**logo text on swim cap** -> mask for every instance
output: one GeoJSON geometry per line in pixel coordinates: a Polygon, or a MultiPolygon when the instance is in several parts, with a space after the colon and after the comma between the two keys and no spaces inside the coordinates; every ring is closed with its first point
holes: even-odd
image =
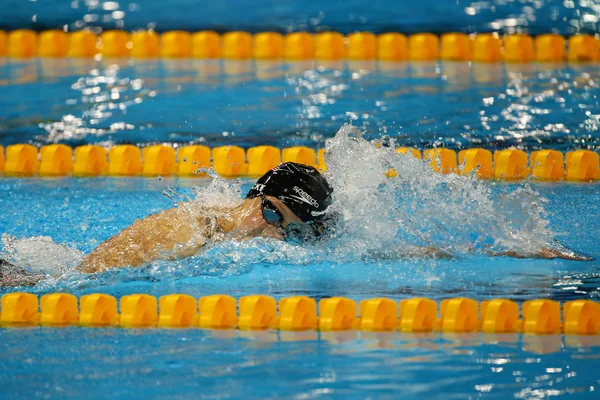
{"type": "Polygon", "coordinates": [[[315,208],[319,208],[319,203],[311,196],[303,190],[300,188],[294,185],[293,189],[300,197],[299,199],[315,207],[315,208]]]}
{"type": "Polygon", "coordinates": [[[265,184],[257,183],[256,183],[254,187],[254,189],[260,193],[263,193],[264,190],[266,185],[265,184]]]}

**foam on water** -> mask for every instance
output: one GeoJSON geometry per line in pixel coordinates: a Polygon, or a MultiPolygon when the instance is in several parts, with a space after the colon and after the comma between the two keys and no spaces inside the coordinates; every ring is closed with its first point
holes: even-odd
{"type": "MultiPolygon", "coordinates": [[[[187,276],[244,274],[258,265],[277,267],[283,265],[309,266],[320,263],[351,263],[357,260],[376,265],[408,257],[421,257],[420,247],[435,248],[452,257],[464,257],[472,253],[486,254],[490,252],[515,251],[524,255],[534,255],[540,248],[551,247],[554,241],[544,210],[544,200],[527,183],[517,186],[479,180],[454,174],[444,175],[434,172],[424,161],[396,153],[393,147],[381,147],[362,138],[361,131],[350,125],[344,125],[335,137],[327,142],[326,160],[328,167],[326,175],[334,189],[334,201],[329,211],[339,215],[339,222],[334,232],[321,242],[306,244],[289,243],[260,238],[244,241],[227,240],[209,243],[201,253],[188,259],[175,261],[156,261],[143,268],[102,273],[104,283],[133,279],[168,280],[187,276]],[[389,179],[384,174],[391,167],[400,173],[397,178],[389,179]]],[[[74,271],[83,256],[77,249],[55,243],[48,237],[19,239],[3,235],[4,251],[8,257],[19,265],[51,276],[41,287],[93,285],[96,279],[74,271]]],[[[187,198],[172,190],[164,194],[181,206],[196,206],[220,210],[233,208],[240,204],[242,197],[242,181],[221,179],[211,169],[207,173],[213,178],[209,186],[195,188],[193,198],[187,198]]],[[[437,252],[429,261],[435,267],[437,252]]]]}
{"type": "Polygon", "coordinates": [[[499,183],[482,181],[473,176],[466,177],[454,174],[443,175],[435,172],[423,161],[416,159],[410,154],[397,154],[393,147],[378,147],[362,138],[360,132],[352,126],[344,125],[334,138],[328,141],[325,159],[328,166],[328,175],[336,193],[334,209],[342,214],[349,248],[367,251],[392,249],[414,246],[431,246],[455,253],[464,253],[474,251],[516,251],[524,255],[532,255],[541,248],[552,246],[552,236],[543,206],[544,200],[526,183],[515,187],[499,183]],[[384,174],[389,168],[395,169],[400,175],[394,179],[387,179],[384,174]]]}
{"type": "Polygon", "coordinates": [[[79,265],[85,255],[78,250],[70,246],[55,243],[52,238],[46,236],[42,236],[19,239],[10,235],[2,234],[1,238],[3,246],[3,252],[17,265],[29,267],[37,272],[49,274],[60,274],[68,271],[79,265]]]}

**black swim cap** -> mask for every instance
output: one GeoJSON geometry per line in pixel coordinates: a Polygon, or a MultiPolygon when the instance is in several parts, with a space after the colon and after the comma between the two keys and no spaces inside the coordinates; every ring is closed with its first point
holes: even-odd
{"type": "Polygon", "coordinates": [[[318,221],[324,218],[325,211],[331,203],[331,195],[333,190],[324,177],[313,167],[288,161],[274,168],[261,177],[248,193],[246,197],[248,199],[264,195],[276,197],[304,222],[318,221]]]}

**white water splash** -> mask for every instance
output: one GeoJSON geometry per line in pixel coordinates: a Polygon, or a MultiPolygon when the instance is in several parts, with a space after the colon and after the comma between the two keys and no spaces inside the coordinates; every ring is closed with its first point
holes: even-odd
{"type": "Polygon", "coordinates": [[[195,196],[195,198],[190,202],[212,208],[222,208],[231,209],[241,204],[242,200],[242,182],[239,180],[227,180],[217,175],[213,168],[211,168],[205,172],[212,178],[210,185],[203,187],[196,186],[193,191],[195,196]]]}
{"type": "Polygon", "coordinates": [[[17,265],[23,267],[27,267],[37,272],[47,274],[60,274],[73,269],[81,262],[84,256],[82,252],[72,247],[65,245],[55,243],[50,237],[42,236],[19,239],[11,235],[3,234],[1,238],[3,246],[3,252],[17,265]]]}
{"type": "Polygon", "coordinates": [[[348,249],[361,252],[378,251],[390,249],[400,254],[403,247],[418,246],[430,246],[454,252],[463,253],[475,250],[488,251],[516,251],[524,255],[531,255],[543,247],[549,247],[553,240],[543,206],[544,201],[527,183],[517,187],[453,174],[444,175],[434,172],[424,161],[416,159],[410,154],[400,154],[395,152],[393,147],[378,147],[362,138],[357,129],[345,124],[334,138],[328,141],[325,159],[328,166],[327,176],[335,190],[335,201],[333,208],[343,216],[348,249]],[[400,173],[397,178],[389,179],[384,176],[390,166],[400,173]]]}

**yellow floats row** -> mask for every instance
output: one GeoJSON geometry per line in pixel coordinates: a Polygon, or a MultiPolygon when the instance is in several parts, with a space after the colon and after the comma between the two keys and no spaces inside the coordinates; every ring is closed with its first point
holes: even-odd
{"type": "MultiPolygon", "coordinates": [[[[282,162],[290,161],[313,166],[325,172],[327,168],[324,161],[324,148],[318,151],[302,146],[281,149],[271,146],[256,146],[246,150],[236,146],[222,146],[211,149],[205,146],[197,145],[182,146],[177,149],[164,145],[157,145],[141,148],[131,145],[118,145],[108,149],[94,145],[84,145],[73,149],[67,145],[57,144],[42,146],[39,150],[33,145],[20,144],[7,147],[5,160],[3,147],[0,145],[0,171],[6,176],[62,176],[66,175],[83,176],[98,176],[102,175],[121,176],[205,176],[204,170],[212,166],[217,174],[223,177],[258,177],[282,162]]],[[[562,180],[588,182],[600,179],[600,157],[598,153],[588,150],[579,150],[568,152],[565,157],[561,152],[554,150],[540,150],[529,153],[515,149],[492,151],[479,148],[468,149],[457,152],[446,148],[427,149],[422,152],[413,148],[402,147],[395,150],[399,154],[409,154],[425,161],[433,170],[444,174],[455,173],[463,175],[475,175],[479,178],[516,181],[530,177],[545,181],[558,181],[562,180]]],[[[396,177],[398,172],[389,169],[387,177],[396,177]]]]}
{"type": "MultiPolygon", "coordinates": [[[[521,150],[515,149],[500,150],[493,152],[485,149],[475,148],[462,150],[457,153],[452,150],[443,148],[429,149],[425,150],[422,155],[419,150],[408,148],[399,148],[395,150],[400,153],[410,153],[416,158],[423,158],[431,167],[435,171],[444,174],[455,173],[463,175],[474,175],[482,179],[490,179],[514,181],[522,180],[530,177],[544,181],[587,181],[600,180],[600,157],[598,153],[588,150],[577,150],[569,152],[565,156],[557,150],[545,150],[533,151],[529,154],[521,150]]],[[[391,170],[386,174],[391,177],[397,175],[396,171],[391,170]]]]}
{"type": "Polygon", "coordinates": [[[35,324],[50,326],[78,325],[85,326],[158,327],[198,327],[208,329],[223,329],[260,330],[275,329],[289,331],[319,330],[324,331],[341,331],[345,330],[466,333],[470,332],[503,333],[590,335],[600,335],[600,303],[588,300],[574,300],[561,304],[555,301],[543,299],[524,302],[521,307],[514,301],[501,299],[479,302],[466,298],[454,298],[441,301],[439,305],[433,300],[425,298],[411,298],[397,302],[388,298],[374,298],[356,302],[350,298],[335,297],[323,299],[318,302],[307,296],[294,296],[277,300],[264,294],[241,297],[239,301],[228,295],[210,295],[199,299],[183,294],[166,295],[159,298],[144,294],[134,294],[121,297],[119,301],[113,296],[102,294],[83,295],[79,300],[73,294],[55,293],[42,296],[39,305],[37,296],[26,293],[10,293],[2,296],[0,322],[4,326],[35,324]]]}
{"type": "MultiPolygon", "coordinates": [[[[243,176],[258,177],[282,162],[292,161],[317,167],[315,150],[302,146],[286,148],[281,151],[273,146],[257,146],[246,150],[236,146],[224,146],[211,149],[205,146],[197,145],[182,146],[177,149],[164,145],[157,145],[141,148],[131,145],[114,146],[108,150],[101,146],[91,145],[78,146],[74,150],[66,145],[58,144],[43,146],[38,150],[36,146],[25,144],[7,146],[5,162],[2,145],[0,148],[0,172],[4,171],[5,176],[62,176],[66,175],[85,176],[109,175],[116,176],[134,176],[138,175],[151,176],[168,176],[172,175],[185,176],[206,176],[202,171],[212,166],[219,175],[225,177],[238,177],[243,176]]],[[[324,169],[323,150],[319,151],[319,164],[324,169]]]]}
{"type": "Polygon", "coordinates": [[[576,35],[566,38],[557,34],[545,34],[534,37],[522,34],[515,34],[501,37],[496,34],[479,34],[447,33],[439,36],[429,33],[421,33],[408,36],[398,33],[386,33],[378,35],[367,32],[358,32],[345,36],[336,32],[326,32],[315,34],[300,32],[283,35],[273,32],[264,32],[253,35],[240,31],[229,32],[222,35],[212,31],[204,31],[192,33],[184,31],[171,31],[160,34],[152,31],[136,31],[132,33],[120,30],[110,30],[97,35],[90,31],[77,31],[69,33],[58,30],[43,31],[39,34],[31,30],[17,30],[9,32],[0,31],[0,56],[6,55],[17,58],[34,57],[92,57],[98,54],[108,57],[152,58],[156,57],[177,58],[279,59],[298,60],[314,59],[329,60],[345,59],[368,60],[373,59],[393,61],[411,60],[416,61],[443,60],[489,62],[556,62],[566,60],[570,62],[600,61],[600,42],[598,38],[588,35],[576,35]]]}

